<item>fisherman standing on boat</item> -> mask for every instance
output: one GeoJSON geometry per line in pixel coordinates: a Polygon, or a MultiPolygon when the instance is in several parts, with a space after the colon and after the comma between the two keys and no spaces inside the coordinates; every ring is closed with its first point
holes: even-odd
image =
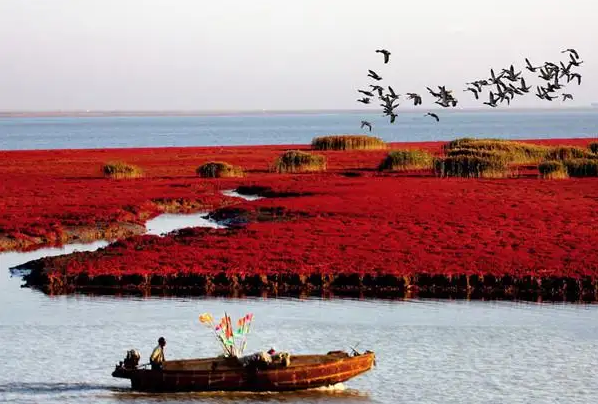
{"type": "Polygon", "coordinates": [[[164,349],[166,342],[164,338],[160,337],[158,340],[158,345],[153,351],[150,357],[151,370],[162,370],[162,365],[165,359],[164,353],[164,349]]]}

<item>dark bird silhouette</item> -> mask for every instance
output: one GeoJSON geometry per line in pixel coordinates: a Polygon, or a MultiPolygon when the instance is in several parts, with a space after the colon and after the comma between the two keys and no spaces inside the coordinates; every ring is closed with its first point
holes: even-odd
{"type": "Polygon", "coordinates": [[[571,48],[569,49],[564,50],[560,53],[567,53],[567,52],[571,54],[575,59],[579,59],[579,56],[576,50],[571,48]]]}
{"type": "Polygon", "coordinates": [[[370,85],[371,88],[372,86],[372,91],[377,91],[379,97],[382,97],[384,91],[383,87],[376,85],[370,85]]]}
{"type": "Polygon", "coordinates": [[[384,62],[385,64],[389,62],[389,57],[391,53],[388,50],[384,49],[383,49],[376,50],[376,53],[382,53],[384,57],[384,62]]]}
{"type": "Polygon", "coordinates": [[[498,76],[496,76],[494,71],[495,70],[491,69],[491,76],[489,80],[489,81],[491,84],[495,84],[503,77],[504,73],[505,72],[501,72],[498,76]]]}
{"type": "Polygon", "coordinates": [[[497,102],[498,100],[494,97],[494,93],[493,92],[489,92],[489,100],[488,102],[484,102],[483,104],[488,105],[492,107],[497,107],[497,102]]]}
{"type": "Polygon", "coordinates": [[[514,84],[509,84],[507,91],[511,96],[513,99],[514,95],[523,95],[523,92],[518,88],[514,86],[512,85],[514,84]]]}
{"type": "Polygon", "coordinates": [[[518,80],[520,75],[521,75],[521,72],[516,73],[513,65],[511,65],[509,69],[503,69],[502,73],[506,78],[507,79],[514,82],[518,80]]]}
{"type": "Polygon", "coordinates": [[[365,104],[369,104],[370,102],[370,98],[364,97],[362,98],[357,100],[357,101],[362,103],[365,104]]]}
{"type": "Polygon", "coordinates": [[[422,100],[421,96],[415,93],[407,93],[407,95],[408,99],[413,100],[415,106],[420,105],[422,104],[422,100]]]}
{"type": "Polygon", "coordinates": [[[439,118],[437,114],[430,112],[429,112],[423,116],[430,116],[436,120],[436,122],[439,122],[439,118]]]}
{"type": "Polygon", "coordinates": [[[539,77],[546,81],[550,81],[552,78],[552,72],[545,68],[545,67],[541,67],[543,68],[540,68],[540,73],[539,77]]]}
{"type": "Polygon", "coordinates": [[[471,91],[474,95],[477,101],[478,98],[479,100],[478,90],[475,88],[469,87],[463,92],[471,91]]]}
{"type": "Polygon", "coordinates": [[[570,64],[577,67],[579,66],[584,62],[579,60],[578,59],[574,58],[573,54],[570,54],[570,60],[571,58],[570,64]]]}
{"type": "Polygon", "coordinates": [[[537,92],[536,96],[541,99],[547,100],[548,101],[552,101],[557,98],[559,97],[557,96],[551,96],[549,93],[548,89],[541,87],[537,87],[537,92]]]}
{"type": "Polygon", "coordinates": [[[563,93],[562,95],[563,97],[563,101],[566,101],[568,99],[573,100],[573,96],[571,94],[567,93],[563,93]]]}
{"type": "Polygon", "coordinates": [[[398,99],[400,95],[401,94],[396,94],[392,87],[390,86],[388,86],[388,87],[390,93],[390,97],[394,99],[398,99]]]}
{"type": "Polygon", "coordinates": [[[445,86],[438,86],[439,92],[434,91],[428,87],[426,87],[430,94],[437,98],[436,104],[440,105],[443,107],[449,107],[452,105],[454,108],[457,104],[457,100],[452,96],[452,90],[446,90],[445,86]]]}
{"type": "Polygon", "coordinates": [[[560,63],[560,73],[559,77],[569,76],[571,73],[571,69],[572,65],[570,64],[569,63],[566,67],[562,61],[558,63],[560,63]]]}
{"type": "Polygon", "coordinates": [[[582,76],[578,73],[571,73],[568,77],[567,82],[569,82],[573,80],[573,79],[577,79],[578,81],[578,85],[581,85],[581,80],[582,76]]]}
{"type": "Polygon", "coordinates": [[[520,85],[519,90],[520,90],[524,93],[528,93],[531,88],[531,86],[526,86],[526,84],[524,79],[523,76],[520,80],[520,85]]]}
{"type": "Polygon", "coordinates": [[[378,81],[382,80],[382,77],[381,77],[376,73],[372,70],[368,70],[369,74],[368,73],[368,77],[374,78],[373,79],[378,81]]]}
{"type": "Polygon", "coordinates": [[[426,88],[431,95],[438,98],[442,95],[439,93],[434,92],[431,88],[427,87],[426,88]]]}
{"type": "Polygon", "coordinates": [[[397,114],[393,113],[391,113],[389,114],[390,118],[390,122],[391,124],[394,123],[397,116],[397,114]]]}
{"type": "Polygon", "coordinates": [[[371,133],[372,130],[372,124],[367,121],[362,120],[361,123],[361,128],[367,127],[371,133]]]}
{"type": "Polygon", "coordinates": [[[374,97],[374,94],[371,92],[363,90],[359,90],[357,91],[369,97],[374,97]]]}
{"type": "Polygon", "coordinates": [[[532,72],[536,72],[539,68],[540,67],[536,67],[532,66],[532,65],[528,58],[525,58],[526,64],[526,69],[532,72]]]}

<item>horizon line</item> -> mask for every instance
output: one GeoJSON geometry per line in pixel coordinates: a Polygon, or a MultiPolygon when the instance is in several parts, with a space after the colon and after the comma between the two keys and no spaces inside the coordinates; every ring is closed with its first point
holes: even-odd
{"type": "MultiPolygon", "coordinates": [[[[87,109],[57,110],[0,110],[0,118],[23,117],[90,117],[131,116],[195,116],[259,114],[284,114],[343,113],[364,113],[371,114],[377,111],[370,109],[346,109],[321,108],[319,109],[217,109],[213,110],[205,109],[134,109],[103,109],[93,110],[87,109]]],[[[481,107],[459,108],[446,109],[442,108],[428,108],[427,110],[450,112],[490,112],[554,110],[592,110],[596,109],[595,103],[585,106],[522,107],[489,109],[481,107]]],[[[413,107],[402,111],[407,113],[422,111],[413,107]]]]}

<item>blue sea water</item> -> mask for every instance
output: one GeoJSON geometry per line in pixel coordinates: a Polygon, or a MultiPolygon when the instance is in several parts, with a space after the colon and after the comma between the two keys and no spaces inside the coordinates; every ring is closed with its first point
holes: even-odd
{"type": "Polygon", "coordinates": [[[403,112],[392,125],[379,114],[365,113],[300,113],[203,116],[71,117],[0,118],[0,150],[54,149],[191,146],[291,144],[308,144],[314,136],[334,134],[349,134],[364,133],[360,128],[361,119],[371,121],[374,126],[372,133],[388,141],[421,141],[448,140],[464,136],[508,138],[508,139],[598,137],[598,108],[583,109],[468,111],[439,111],[440,119],[438,123],[429,117],[424,117],[422,112],[403,112]]]}

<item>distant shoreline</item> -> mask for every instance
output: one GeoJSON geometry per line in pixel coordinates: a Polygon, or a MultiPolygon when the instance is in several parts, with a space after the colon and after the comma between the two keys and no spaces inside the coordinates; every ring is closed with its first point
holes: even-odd
{"type": "MultiPolygon", "coordinates": [[[[253,115],[260,116],[298,114],[306,115],[315,114],[354,114],[358,113],[369,114],[380,112],[378,110],[370,109],[321,109],[317,110],[138,110],[96,110],[46,111],[0,111],[0,118],[38,118],[69,117],[183,117],[206,116],[234,116],[253,115]]],[[[587,107],[539,108],[501,108],[497,109],[477,108],[449,109],[442,109],[443,113],[478,112],[519,112],[542,111],[552,111],[559,112],[581,110],[598,110],[592,106],[587,107]]],[[[423,109],[410,108],[402,111],[406,113],[423,111],[423,109]]],[[[431,108],[427,110],[442,110],[439,108],[431,108]]]]}

